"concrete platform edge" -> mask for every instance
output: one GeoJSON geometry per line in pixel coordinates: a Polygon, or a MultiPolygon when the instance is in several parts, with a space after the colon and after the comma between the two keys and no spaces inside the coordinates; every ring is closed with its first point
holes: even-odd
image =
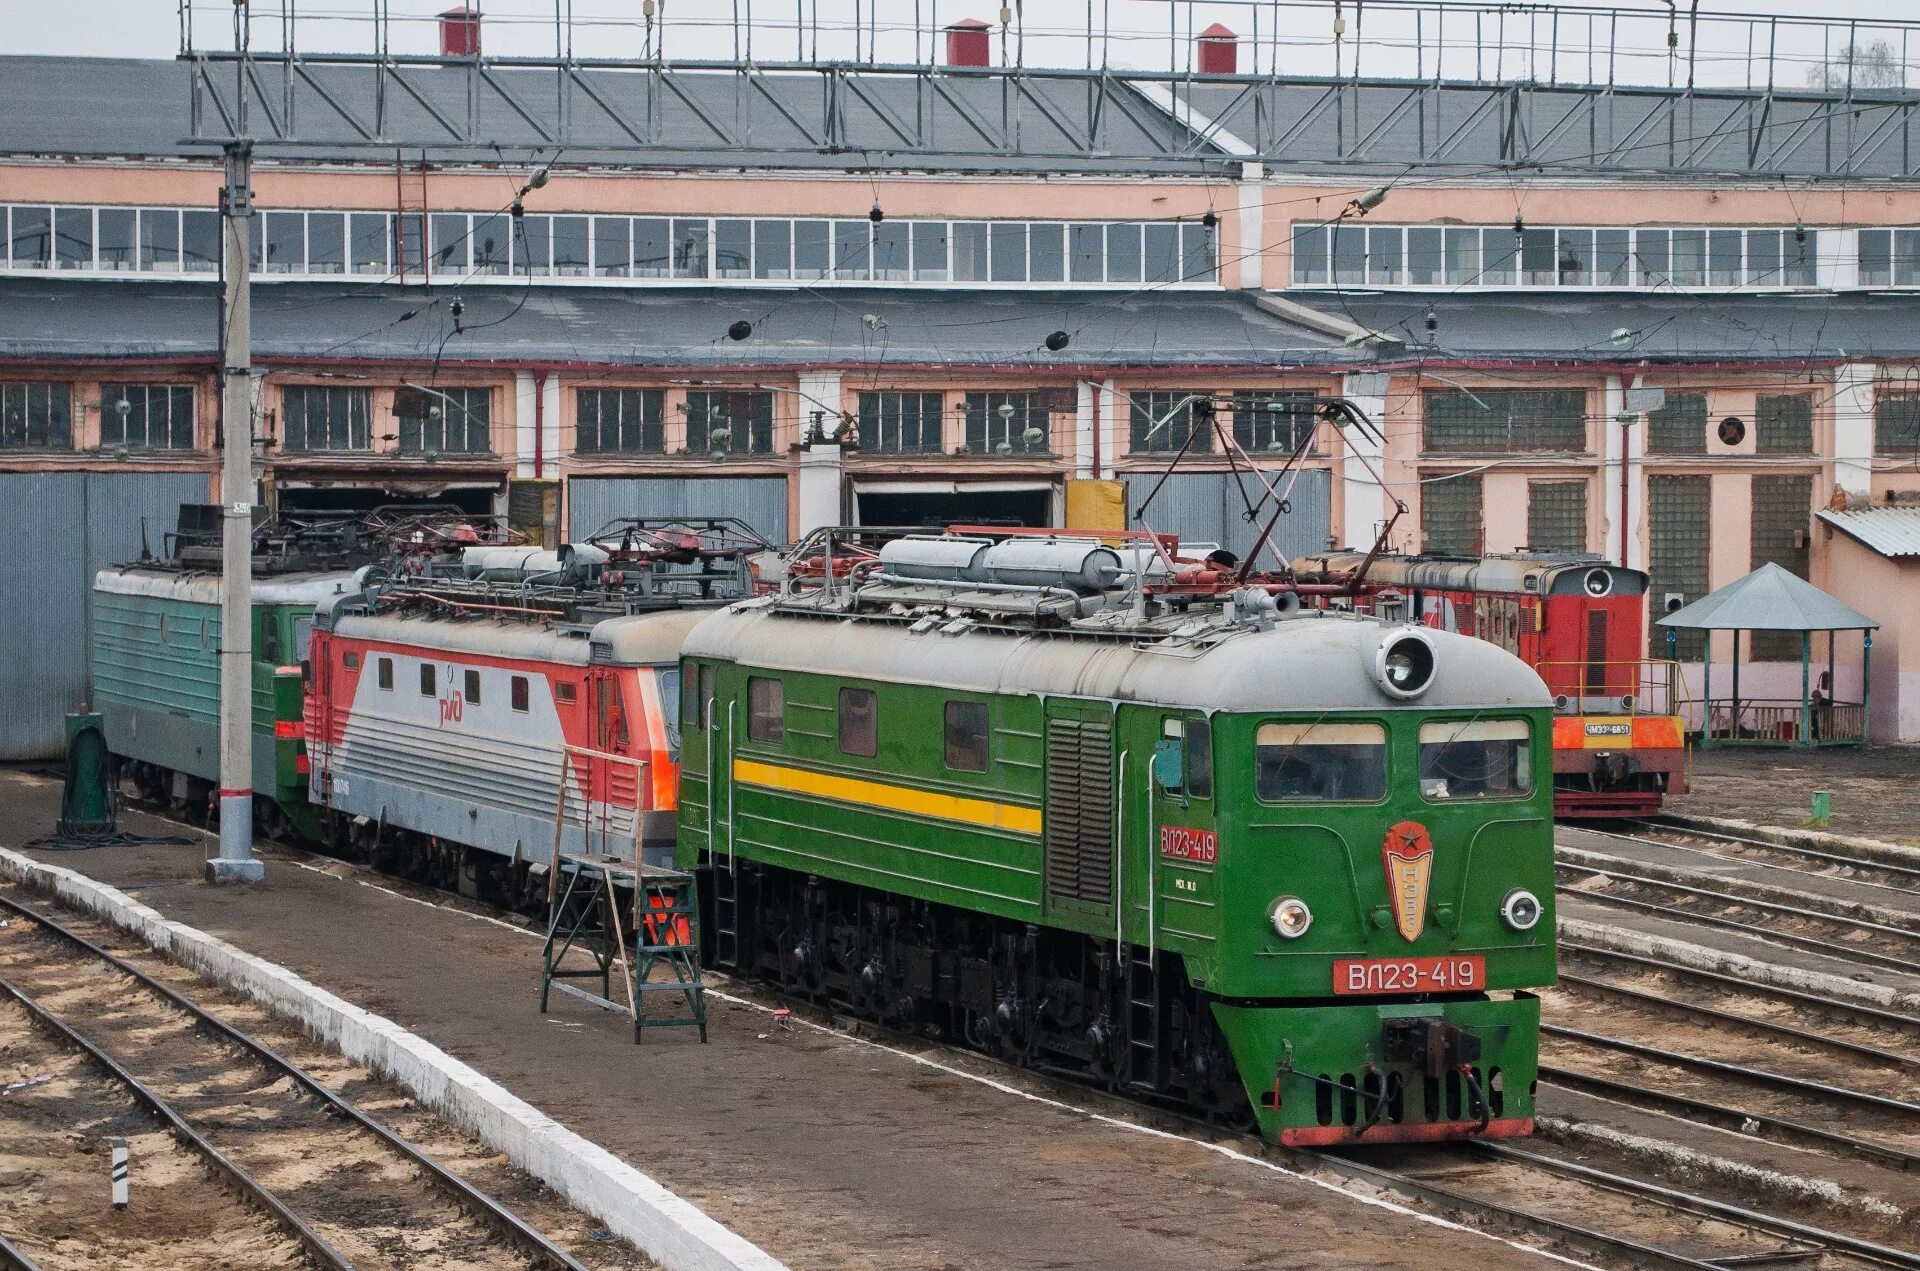
{"type": "Polygon", "coordinates": [[[1744,978],[1760,984],[1799,991],[1886,1010],[1920,1014],[1920,993],[1903,992],[1883,986],[1855,981],[1828,973],[1769,963],[1743,955],[1671,938],[1563,916],[1558,919],[1560,937],[1616,952],[1668,959],[1694,969],[1744,978]]]}
{"type": "Polygon", "coordinates": [[[1840,834],[1829,831],[1772,826],[1734,818],[1662,811],[1660,821],[1679,829],[1692,828],[1749,836],[1764,841],[1819,850],[1853,853],[1867,859],[1910,868],[1920,868],[1920,848],[1878,839],[1840,834]]]}
{"type": "Polygon", "coordinates": [[[394,1023],[319,988],[286,969],[164,915],[120,891],[67,868],[45,864],[0,847],[0,874],[98,917],[142,939],[153,949],[256,1001],[399,1086],[512,1161],[672,1271],[787,1271],[782,1263],[645,1174],[543,1114],[484,1075],[394,1023]]]}

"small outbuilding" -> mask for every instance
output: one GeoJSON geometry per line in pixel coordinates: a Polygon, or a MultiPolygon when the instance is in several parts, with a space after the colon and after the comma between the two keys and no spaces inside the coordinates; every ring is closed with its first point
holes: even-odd
{"type": "Polygon", "coordinates": [[[1730,689],[1716,697],[1710,657],[1705,662],[1701,697],[1700,744],[1729,744],[1810,746],[1863,744],[1869,735],[1872,634],[1880,624],[1771,561],[1748,574],[1660,620],[1672,650],[1680,630],[1728,631],[1734,634],[1730,689]],[[1742,638],[1756,632],[1792,633],[1800,637],[1800,693],[1797,701],[1778,697],[1745,697],[1741,690],[1742,638]],[[1836,641],[1841,633],[1858,632],[1862,639],[1859,701],[1837,701],[1836,641]],[[1816,671],[1814,636],[1824,632],[1824,667],[1816,671]]]}

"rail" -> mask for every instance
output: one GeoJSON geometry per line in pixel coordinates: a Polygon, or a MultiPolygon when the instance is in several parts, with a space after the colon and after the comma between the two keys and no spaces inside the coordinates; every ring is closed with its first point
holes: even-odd
{"type": "Polygon", "coordinates": [[[11,996],[35,1024],[73,1048],[109,1074],[166,1125],[176,1138],[205,1160],[216,1174],[227,1180],[241,1195],[283,1225],[320,1264],[335,1271],[356,1271],[352,1263],[251,1174],[201,1134],[169,1104],[100,1047],[56,1017],[28,993],[1,977],[0,990],[11,996]]]}
{"type": "MultiPolygon", "coordinates": [[[[374,1137],[406,1159],[461,1208],[521,1249],[537,1267],[561,1271],[588,1271],[583,1265],[517,1216],[378,1121],[359,1110],[314,1077],[243,1030],[238,1029],[150,975],[37,910],[10,897],[0,896],[0,907],[26,919],[107,965],[263,1064],[286,1077],[341,1118],[374,1137]]],[[[256,1181],[249,1190],[258,1188],[273,1212],[288,1223],[327,1265],[351,1269],[351,1265],[256,1181]]],[[[65,1025],[47,1016],[52,1025],[94,1056],[133,1088],[146,1090],[114,1060],[65,1025]]],[[[162,1116],[176,1122],[197,1138],[196,1133],[147,1091],[162,1116]]],[[[18,1000],[24,996],[10,985],[5,985],[18,1000]]],[[[245,1174],[229,1161],[233,1173],[245,1174]]]]}

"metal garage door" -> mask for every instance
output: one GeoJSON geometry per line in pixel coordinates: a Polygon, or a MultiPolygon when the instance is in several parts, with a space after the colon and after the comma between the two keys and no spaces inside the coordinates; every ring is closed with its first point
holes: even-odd
{"type": "MultiPolygon", "coordinates": [[[[1168,477],[1147,508],[1145,520],[1156,532],[1179,534],[1183,540],[1217,543],[1244,557],[1273,511],[1270,504],[1261,510],[1256,524],[1245,518],[1249,500],[1257,504],[1263,492],[1258,479],[1226,473],[1176,473],[1168,477]]],[[[1326,549],[1330,532],[1330,474],[1322,469],[1303,470],[1290,495],[1291,512],[1280,518],[1272,539],[1285,559],[1326,549]]],[[[1126,474],[1128,525],[1139,528],[1139,508],[1159,479],[1159,474],[1126,474]]],[[[1266,556],[1261,563],[1270,567],[1273,558],[1266,556]]]]}
{"type": "Polygon", "coordinates": [[[0,760],[57,756],[64,744],[63,714],[80,708],[88,692],[85,630],[90,611],[91,579],[100,568],[139,556],[144,521],[148,544],[158,553],[165,533],[175,527],[181,502],[206,502],[209,478],[201,474],[26,474],[0,474],[0,541],[8,545],[0,557],[0,760]]]}
{"type": "Polygon", "coordinates": [[[735,517],[749,524],[771,542],[782,545],[788,538],[788,483],[785,477],[741,477],[713,478],[574,478],[567,484],[569,534],[576,539],[589,535],[613,520],[623,517],[735,517]]]}

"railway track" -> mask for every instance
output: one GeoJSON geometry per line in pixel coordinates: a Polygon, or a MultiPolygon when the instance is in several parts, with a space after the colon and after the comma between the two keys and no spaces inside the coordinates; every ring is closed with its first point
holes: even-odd
{"type": "MultiPolygon", "coordinates": [[[[1155,1127],[1348,1186],[1380,1192],[1465,1221],[1540,1242],[1611,1267],[1698,1271],[1741,1265],[1817,1266],[1825,1271],[1879,1268],[1920,1271],[1920,1255],[1850,1233],[1747,1209],[1731,1201],[1644,1177],[1644,1162],[1625,1156],[1610,1170],[1545,1151],[1494,1144],[1431,1145],[1400,1149],[1365,1149],[1363,1160],[1342,1154],[1279,1148],[1250,1135],[1234,1133],[1088,1087],[1068,1078],[1016,1068],[970,1050],[887,1033],[863,1023],[860,1032],[913,1057],[935,1052],[950,1066],[983,1080],[1036,1087],[1061,1106],[1098,1109],[1117,1118],[1155,1127]]],[[[734,990],[761,1002],[799,1006],[803,1017],[813,1011],[806,1003],[786,1002],[764,986],[729,980],[734,990]]],[[[1870,1023],[1873,1028],[1911,1025],[1920,1039],[1920,1022],[1889,1016],[1870,1023]]],[[[1740,991],[1793,995],[1720,977],[1740,991]]],[[[812,1021],[835,1029],[830,1016],[812,1021]]],[[[1711,1123],[1697,1108],[1695,1119],[1711,1123]]]]}
{"type": "Polygon", "coordinates": [[[1729,889],[1722,883],[1711,888],[1635,872],[1630,866],[1581,864],[1562,860],[1555,864],[1561,880],[1573,880],[1572,889],[1582,900],[1729,930],[1835,958],[1911,973],[1920,965],[1920,914],[1913,929],[1769,899],[1729,889]],[[1578,883],[1605,879],[1607,887],[1584,887],[1578,883]],[[1733,916],[1742,913],[1767,921],[1753,921],[1733,916]],[[1651,896],[1670,897],[1665,904],[1651,896]],[[1630,894],[1624,894],[1614,885],[1622,885],[1630,894]]]}
{"type": "Polygon", "coordinates": [[[340,1270],[383,1265],[431,1265],[438,1268],[532,1268],[585,1271],[585,1266],[508,1209],[339,1096],[310,1074],[163,983],[33,907],[0,894],[0,908],[22,924],[0,944],[0,987],[45,1030],[107,1072],[245,1198],[301,1243],[310,1265],[340,1270]]]}
{"type": "Polygon", "coordinates": [[[1920,867],[1830,848],[1816,848],[1659,821],[1637,819],[1628,823],[1646,827],[1648,834],[1629,834],[1582,825],[1582,833],[1633,841],[1648,842],[1709,857],[1740,861],[1789,874],[1843,877],[1857,885],[1909,897],[1920,896],[1920,867]]]}

